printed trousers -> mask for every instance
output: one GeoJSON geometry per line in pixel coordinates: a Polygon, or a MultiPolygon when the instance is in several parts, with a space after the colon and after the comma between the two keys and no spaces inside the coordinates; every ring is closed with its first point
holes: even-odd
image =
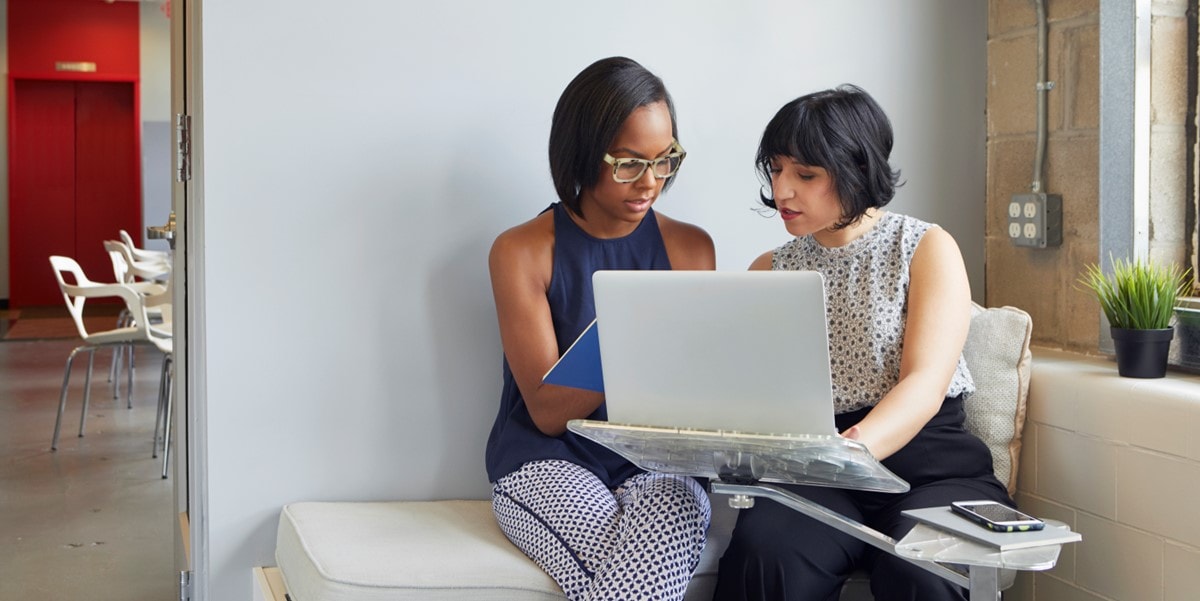
{"type": "Polygon", "coordinates": [[[632,477],[612,491],[590,470],[564,460],[533,461],[494,482],[492,502],[497,521],[505,535],[554,579],[571,601],[644,600],[681,600],[703,550],[711,513],[708,497],[701,485],[691,478],[645,472],[632,477]]]}

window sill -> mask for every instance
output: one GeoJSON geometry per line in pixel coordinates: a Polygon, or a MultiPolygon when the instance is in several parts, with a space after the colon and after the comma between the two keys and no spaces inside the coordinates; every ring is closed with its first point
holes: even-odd
{"type": "Polygon", "coordinates": [[[1172,370],[1162,379],[1123,378],[1117,375],[1116,364],[1111,360],[1050,349],[1034,348],[1027,419],[1042,424],[1085,435],[1194,460],[1200,459],[1200,376],[1172,370]]]}

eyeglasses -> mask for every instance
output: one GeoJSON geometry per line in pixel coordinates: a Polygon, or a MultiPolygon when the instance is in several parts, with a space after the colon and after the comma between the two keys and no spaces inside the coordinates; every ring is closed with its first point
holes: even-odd
{"type": "Polygon", "coordinates": [[[602,160],[613,167],[613,179],[619,183],[628,183],[636,181],[642,177],[649,167],[656,179],[665,179],[674,175],[677,171],[686,155],[684,149],[673,139],[669,154],[659,158],[650,160],[634,158],[615,158],[606,153],[602,160]]]}

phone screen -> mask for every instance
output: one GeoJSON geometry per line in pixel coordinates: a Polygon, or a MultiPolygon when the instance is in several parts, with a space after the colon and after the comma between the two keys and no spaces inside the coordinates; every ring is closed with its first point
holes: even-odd
{"type": "Polygon", "coordinates": [[[983,504],[967,507],[967,509],[980,515],[993,522],[1001,522],[1024,521],[1035,519],[1027,515],[1001,504],[983,504]]]}

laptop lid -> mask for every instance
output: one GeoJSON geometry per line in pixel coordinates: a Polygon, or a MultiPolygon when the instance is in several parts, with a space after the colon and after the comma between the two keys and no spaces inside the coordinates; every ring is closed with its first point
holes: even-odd
{"type": "Polygon", "coordinates": [[[593,281],[603,381],[610,423],[781,434],[835,434],[823,286],[820,273],[797,271],[598,271],[593,281]]]}

